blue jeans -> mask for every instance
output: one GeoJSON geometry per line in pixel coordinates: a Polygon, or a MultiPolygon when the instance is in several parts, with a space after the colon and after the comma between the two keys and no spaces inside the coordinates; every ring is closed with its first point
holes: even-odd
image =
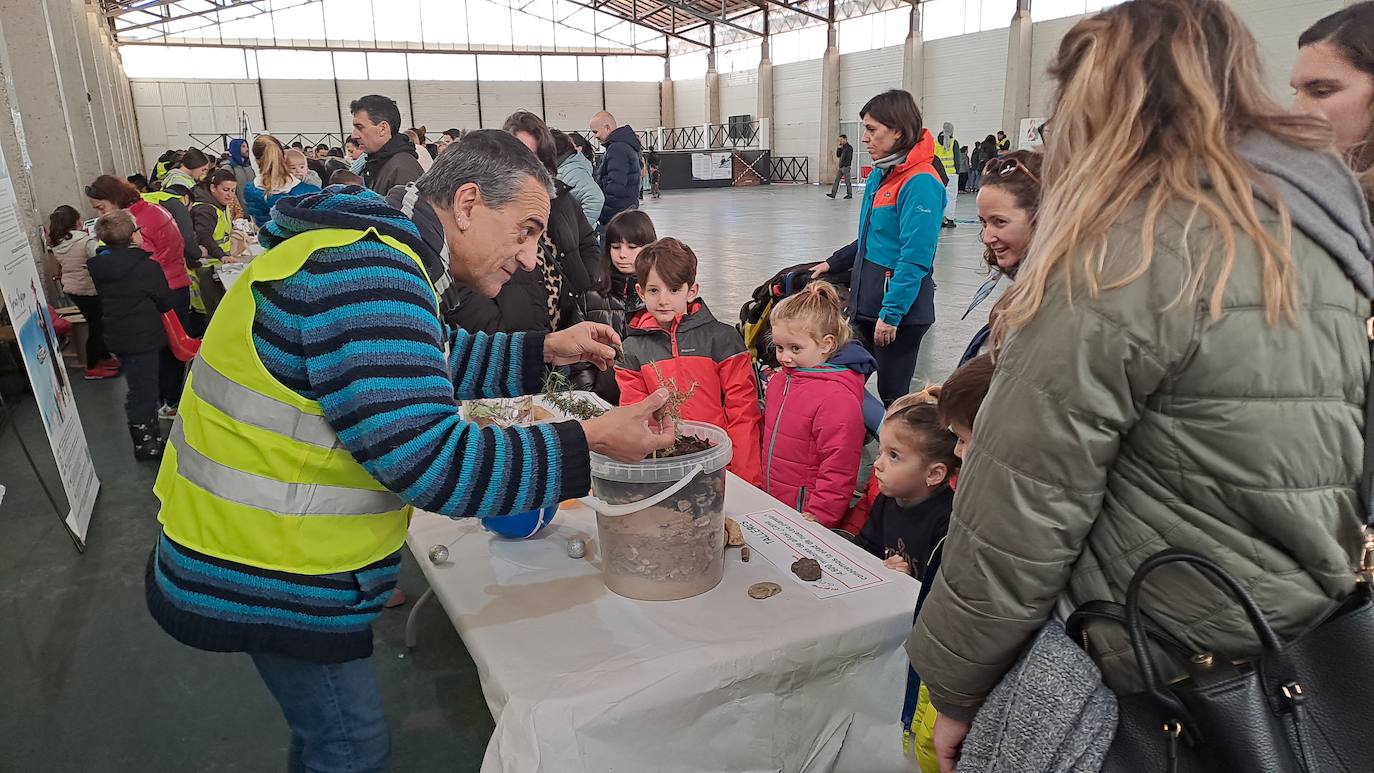
{"type": "Polygon", "coordinates": [[[268,688],[281,707],[291,731],[291,738],[287,768],[288,773],[381,773],[389,768],[389,738],[376,679],[366,658],[335,664],[320,664],[272,653],[255,653],[250,656],[268,688]]]}

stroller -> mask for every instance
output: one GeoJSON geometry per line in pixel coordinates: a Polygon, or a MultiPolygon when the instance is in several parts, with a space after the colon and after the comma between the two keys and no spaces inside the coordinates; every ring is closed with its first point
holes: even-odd
{"type": "MultiPolygon", "coordinates": [[[[772,345],[770,314],[774,306],[783,299],[803,290],[812,281],[811,270],[819,261],[794,265],[783,269],[753,291],[750,300],[741,307],[738,329],[751,356],[762,401],[767,378],[779,365],[772,345]]],[[[885,411],[880,399],[866,390],[863,408],[865,427],[876,435],[885,411]]],[[[820,278],[833,284],[837,288],[842,306],[848,306],[850,273],[841,271],[824,274],[820,278]]],[[[842,248],[841,252],[852,248],[857,245],[842,248]]]]}

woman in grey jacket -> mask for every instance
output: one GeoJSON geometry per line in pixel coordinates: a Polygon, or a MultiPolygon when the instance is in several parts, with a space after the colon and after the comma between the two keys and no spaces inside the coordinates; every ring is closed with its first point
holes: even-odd
{"type": "MultiPolygon", "coordinates": [[[[1361,546],[1363,435],[1370,362],[1365,326],[1374,292],[1374,238],[1360,188],[1330,147],[1331,132],[1321,119],[1290,115],[1268,95],[1253,36],[1223,0],[1131,0],[1079,22],[1065,37],[1048,72],[1059,82],[1043,165],[1043,192],[1033,244],[994,326],[995,374],[968,444],[942,565],[906,647],[939,715],[933,735],[942,770],[952,770],[973,717],[1046,621],[1089,600],[1121,601],[1133,573],[1150,555],[1169,547],[1193,550],[1220,564],[1248,590],[1281,638],[1297,636],[1352,591],[1361,546]]],[[[1195,650],[1238,660],[1258,653],[1259,643],[1239,606],[1215,585],[1190,572],[1160,572],[1145,586],[1142,603],[1153,621],[1195,650]]],[[[1138,670],[1119,625],[1088,624],[1089,651],[1108,686],[1121,695],[1141,690],[1138,670]]],[[[1182,670],[1161,660],[1168,679],[1182,670]]]]}
{"type": "Polygon", "coordinates": [[[606,196],[594,180],[592,164],[574,145],[569,136],[559,130],[553,130],[557,163],[557,178],[571,188],[573,197],[581,207],[589,223],[596,224],[600,216],[606,196]]]}

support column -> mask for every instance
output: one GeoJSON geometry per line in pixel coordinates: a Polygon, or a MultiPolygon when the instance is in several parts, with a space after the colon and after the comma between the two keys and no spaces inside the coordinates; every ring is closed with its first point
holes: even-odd
{"type": "MultiPolygon", "coordinates": [[[[704,117],[704,123],[708,125],[716,125],[720,123],[719,77],[716,62],[716,51],[713,43],[707,54],[707,68],[704,78],[704,98],[705,104],[704,117]]],[[[714,31],[711,39],[714,43],[714,31]]]]}
{"type": "Polygon", "coordinates": [[[665,56],[664,65],[664,77],[660,85],[660,126],[667,128],[672,128],[676,127],[674,92],[674,83],[671,77],[670,59],[665,56]]]}
{"type": "Polygon", "coordinates": [[[765,9],[764,26],[764,34],[761,41],[761,56],[757,73],[756,117],[760,123],[760,148],[772,148],[773,95],[773,68],[770,57],[770,37],[768,33],[768,17],[765,9]]]}
{"type": "Polygon", "coordinates": [[[10,63],[12,83],[23,85],[12,97],[17,101],[22,117],[28,153],[33,166],[34,194],[39,211],[47,212],[62,204],[83,205],[82,190],[91,166],[78,156],[76,145],[79,140],[89,145],[95,141],[88,126],[84,134],[69,119],[62,74],[59,70],[48,5],[50,0],[0,0],[0,13],[6,20],[3,42],[10,63]]]}
{"type": "Polygon", "coordinates": [[[1018,0],[1018,7],[1010,23],[1002,125],[1001,129],[1012,137],[1018,136],[1021,119],[1031,118],[1031,53],[1032,35],[1031,0],[1018,0]]]}
{"type": "Polygon", "coordinates": [[[911,7],[909,32],[904,43],[902,88],[912,95],[918,108],[924,113],[923,99],[924,95],[924,69],[922,15],[920,5],[913,3],[911,7]]]}
{"type": "MultiPolygon", "coordinates": [[[[40,236],[40,227],[46,221],[41,213],[51,210],[41,210],[34,193],[33,164],[29,150],[31,139],[26,133],[27,114],[22,114],[12,62],[7,45],[0,45],[0,149],[4,156],[0,171],[9,175],[15,189],[18,220],[35,258],[41,261],[46,251],[40,236]]],[[[0,41],[8,41],[7,36],[15,35],[15,17],[7,13],[0,16],[0,41]]],[[[40,266],[40,276],[47,277],[47,272],[40,266]]],[[[71,202],[79,207],[83,200],[71,202]]]]}
{"type": "Polygon", "coordinates": [[[73,29],[79,52],[85,91],[88,101],[88,108],[95,136],[95,147],[102,173],[115,173],[124,168],[119,162],[119,141],[111,134],[109,114],[111,110],[109,95],[101,81],[97,58],[97,49],[93,43],[90,24],[87,16],[88,8],[84,0],[69,0],[73,29]]]}
{"type": "Polygon", "coordinates": [[[822,185],[833,183],[839,170],[834,145],[840,129],[840,61],[837,42],[837,26],[832,22],[828,29],[828,45],[822,61],[821,103],[820,110],[818,161],[818,180],[822,185]]]}
{"type": "Polygon", "coordinates": [[[104,172],[101,156],[103,151],[99,150],[89,91],[86,86],[72,4],[67,0],[41,0],[51,43],[51,49],[59,86],[61,103],[64,108],[72,142],[72,150],[78,171],[78,178],[84,184],[104,172]]]}

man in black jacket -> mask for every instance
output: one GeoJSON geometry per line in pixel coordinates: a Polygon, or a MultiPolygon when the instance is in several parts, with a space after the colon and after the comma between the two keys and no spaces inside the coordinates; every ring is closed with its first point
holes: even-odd
{"type": "Polygon", "coordinates": [[[831,191],[826,196],[835,199],[842,178],[846,188],[846,199],[852,199],[852,178],[853,146],[849,144],[846,134],[840,134],[838,140],[836,154],[838,161],[837,173],[831,191]]]}
{"type": "Polygon", "coordinates": [[[633,128],[628,125],[617,127],[613,115],[605,111],[600,111],[593,116],[589,124],[605,151],[600,164],[595,173],[595,180],[605,194],[605,201],[599,221],[603,226],[619,212],[638,208],[641,188],[640,163],[641,144],[633,128]]]}

